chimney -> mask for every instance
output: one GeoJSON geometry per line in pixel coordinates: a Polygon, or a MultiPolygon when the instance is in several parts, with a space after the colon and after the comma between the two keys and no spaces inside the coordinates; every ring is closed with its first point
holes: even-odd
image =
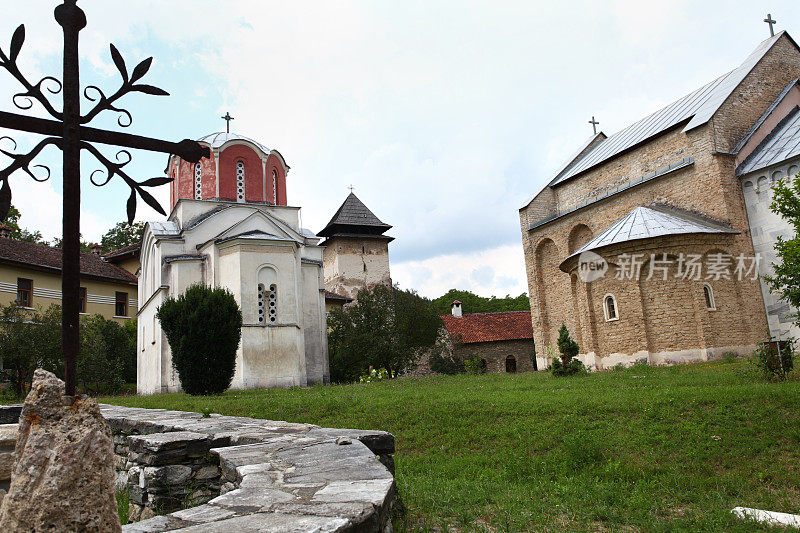
{"type": "Polygon", "coordinates": [[[94,243],[89,246],[90,250],[93,255],[101,255],[102,251],[102,245],[97,243],[94,243]]]}
{"type": "Polygon", "coordinates": [[[11,233],[13,229],[9,225],[2,223],[4,224],[0,224],[0,237],[8,239],[11,238],[11,233]]]}
{"type": "Polygon", "coordinates": [[[462,311],[461,302],[457,300],[456,300],[451,303],[451,312],[453,316],[457,318],[461,318],[462,316],[462,311]]]}

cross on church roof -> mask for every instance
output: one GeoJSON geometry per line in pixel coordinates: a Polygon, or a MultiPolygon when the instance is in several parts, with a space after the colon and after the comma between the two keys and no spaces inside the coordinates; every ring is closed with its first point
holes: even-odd
{"type": "Polygon", "coordinates": [[[348,188],[352,194],[354,187],[352,184],[348,186],[348,188]]]}
{"type": "Polygon", "coordinates": [[[599,123],[600,122],[596,121],[594,116],[591,117],[593,118],[589,121],[588,121],[593,127],[593,133],[596,134],[597,134],[596,127],[599,123]]]}
{"type": "Polygon", "coordinates": [[[777,21],[773,19],[772,20],[771,14],[768,13],[767,18],[763,19],[765,23],[768,23],[770,30],[771,37],[772,36],[774,36],[774,30],[773,26],[777,21]]]}
{"type": "Polygon", "coordinates": [[[233,118],[235,117],[230,116],[229,112],[226,111],[226,115],[221,117],[222,119],[226,121],[226,132],[230,134],[230,121],[235,119],[233,118]]]}

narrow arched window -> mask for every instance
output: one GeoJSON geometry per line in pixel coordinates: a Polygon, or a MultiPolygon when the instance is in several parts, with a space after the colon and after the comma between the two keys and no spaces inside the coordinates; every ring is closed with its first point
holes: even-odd
{"type": "Polygon", "coordinates": [[[202,180],[201,163],[195,163],[194,172],[194,195],[195,199],[202,199],[202,180]]]}
{"type": "Polygon", "coordinates": [[[267,296],[267,306],[268,310],[267,312],[269,319],[270,323],[275,323],[277,320],[277,289],[276,284],[271,284],[268,291],[267,296]]]}
{"type": "Polygon", "coordinates": [[[716,310],[715,300],[714,296],[713,289],[709,284],[705,283],[703,287],[704,298],[706,307],[709,310],[716,310]]]}
{"type": "Polygon", "coordinates": [[[609,294],[604,297],[603,303],[605,318],[606,321],[611,321],[618,320],[618,310],[616,301],[614,295],[609,294]]]}
{"type": "Polygon", "coordinates": [[[273,197],[273,204],[277,205],[277,175],[276,170],[273,169],[272,172],[273,197]]]}
{"type": "Polygon", "coordinates": [[[237,201],[242,202],[245,198],[245,167],[243,161],[238,161],[236,165],[237,191],[237,201]]]}
{"type": "Polygon", "coordinates": [[[257,302],[258,308],[258,324],[265,324],[265,305],[264,284],[258,284],[258,298],[257,302]]]}

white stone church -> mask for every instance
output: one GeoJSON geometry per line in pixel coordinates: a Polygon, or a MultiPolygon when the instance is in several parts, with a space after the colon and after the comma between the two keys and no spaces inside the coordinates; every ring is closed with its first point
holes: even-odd
{"type": "Polygon", "coordinates": [[[231,387],[237,389],[295,386],[326,382],[329,378],[323,272],[323,249],[314,233],[300,227],[300,208],[286,205],[286,175],[289,168],[280,153],[240,135],[221,133],[199,139],[201,143],[210,147],[213,156],[195,165],[174,156],[169,157],[167,171],[174,179],[171,186],[171,211],[167,221],[147,223],[142,241],[138,290],[139,294],[137,391],[142,395],[180,390],[179,379],[172,366],[170,349],[156,316],[159,305],[168,297],[177,297],[195,282],[226,288],[234,294],[243,314],[242,338],[238,351],[235,375],[231,387]]]}

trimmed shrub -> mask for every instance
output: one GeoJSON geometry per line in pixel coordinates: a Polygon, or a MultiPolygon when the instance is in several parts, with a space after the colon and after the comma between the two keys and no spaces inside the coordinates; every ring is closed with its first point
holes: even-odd
{"type": "Polygon", "coordinates": [[[81,317],[80,326],[80,351],[77,363],[77,382],[80,388],[90,395],[107,394],[115,394],[121,391],[124,385],[130,378],[130,367],[133,366],[133,380],[135,383],[136,341],[135,320],[132,327],[105,318],[101,315],[96,314],[86,317],[81,317]]]}
{"type": "Polygon", "coordinates": [[[192,395],[220,394],[229,387],[235,371],[237,350],[241,337],[242,315],[234,296],[224,288],[212,288],[197,284],[189,287],[184,294],[175,299],[167,298],[158,309],[157,316],[171,348],[173,365],[179,376],[183,390],[192,395]]]}
{"type": "Polygon", "coordinates": [[[568,329],[564,323],[559,330],[559,337],[557,341],[557,345],[562,358],[554,357],[551,370],[554,376],[567,376],[579,373],[585,373],[586,369],[582,362],[574,358],[579,354],[579,345],[570,337],[568,329]]]}

